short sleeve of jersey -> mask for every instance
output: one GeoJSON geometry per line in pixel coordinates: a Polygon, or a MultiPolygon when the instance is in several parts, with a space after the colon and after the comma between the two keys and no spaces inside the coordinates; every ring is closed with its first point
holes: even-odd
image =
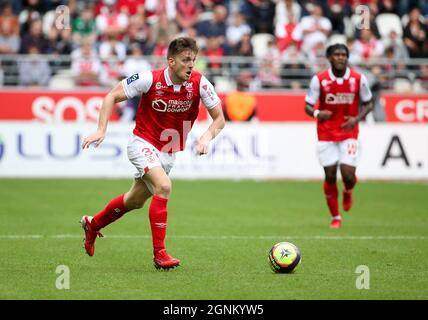
{"type": "Polygon", "coordinates": [[[360,86],[360,98],[363,103],[365,103],[371,100],[372,98],[372,93],[369,86],[367,79],[364,75],[361,75],[360,86]]]}
{"type": "Polygon", "coordinates": [[[127,78],[122,80],[122,84],[125,93],[128,99],[138,96],[144,93],[147,93],[151,86],[153,82],[153,75],[151,71],[139,72],[141,73],[134,74],[127,78]]]}
{"type": "Polygon", "coordinates": [[[305,100],[308,104],[315,105],[317,102],[319,98],[320,94],[320,85],[318,77],[316,75],[312,77],[310,84],[309,89],[305,98],[305,100]]]}
{"type": "Polygon", "coordinates": [[[220,99],[215,91],[213,86],[208,80],[205,76],[202,76],[200,80],[200,95],[203,103],[207,109],[211,109],[215,107],[216,105],[220,103],[220,99]]]}

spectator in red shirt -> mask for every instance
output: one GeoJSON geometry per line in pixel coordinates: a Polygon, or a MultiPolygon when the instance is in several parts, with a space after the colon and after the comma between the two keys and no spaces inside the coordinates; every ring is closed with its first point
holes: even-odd
{"type": "Polygon", "coordinates": [[[221,70],[222,66],[221,59],[225,54],[224,50],[221,46],[221,39],[220,37],[216,37],[212,36],[214,37],[209,37],[207,40],[207,45],[205,55],[208,59],[209,62],[208,67],[209,69],[212,73],[212,75],[217,75],[221,74],[221,70]]]}
{"type": "Polygon", "coordinates": [[[176,0],[176,21],[180,29],[183,30],[196,26],[201,10],[201,0],[176,0]]]}

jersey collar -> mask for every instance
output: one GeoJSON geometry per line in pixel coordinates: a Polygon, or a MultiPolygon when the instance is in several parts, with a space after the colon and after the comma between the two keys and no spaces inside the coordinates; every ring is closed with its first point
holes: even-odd
{"type": "Polygon", "coordinates": [[[168,67],[164,69],[164,75],[165,81],[168,87],[169,86],[177,86],[179,87],[184,86],[188,83],[187,82],[186,80],[183,84],[179,85],[174,84],[171,79],[169,75],[169,67],[168,67]]]}
{"type": "MultiPolygon", "coordinates": [[[[332,69],[330,68],[328,69],[328,73],[331,80],[335,81],[339,79],[341,79],[348,80],[350,76],[350,69],[351,68],[347,67],[346,71],[343,77],[344,78],[337,78],[332,71],[332,69]]],[[[341,81],[343,80],[338,80],[341,81]]]]}

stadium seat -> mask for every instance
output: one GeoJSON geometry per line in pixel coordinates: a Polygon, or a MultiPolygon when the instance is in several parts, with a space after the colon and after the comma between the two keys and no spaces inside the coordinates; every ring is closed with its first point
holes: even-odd
{"type": "Polygon", "coordinates": [[[275,38],[272,34],[266,33],[257,33],[259,34],[254,34],[251,39],[251,43],[253,47],[254,56],[257,57],[263,57],[266,53],[268,47],[267,45],[270,40],[275,40],[275,38]]]}
{"type": "Polygon", "coordinates": [[[415,80],[413,84],[413,88],[412,86],[414,92],[417,93],[421,93],[425,92],[425,90],[422,85],[422,82],[419,80],[415,80]]]}
{"type": "Polygon", "coordinates": [[[403,30],[402,26],[401,21],[398,15],[390,13],[383,13],[378,15],[375,19],[376,24],[380,34],[382,38],[388,38],[391,31],[395,31],[400,38],[403,34],[403,30]]]}
{"type": "MultiPolygon", "coordinates": [[[[49,34],[52,27],[56,27],[55,24],[56,15],[55,11],[51,10],[51,11],[46,12],[43,17],[43,27],[42,27],[44,35],[47,37],[49,34]]],[[[64,21],[59,21],[62,22],[64,21]]]]}
{"type": "MultiPolygon", "coordinates": [[[[402,26],[404,29],[407,25],[409,21],[409,16],[408,14],[404,14],[401,19],[402,26]]],[[[419,18],[420,22],[423,24],[427,23],[426,22],[426,19],[422,14],[419,18]]]]}
{"type": "Polygon", "coordinates": [[[405,78],[396,78],[394,81],[394,91],[397,92],[401,93],[406,92],[411,92],[413,88],[412,89],[412,85],[411,81],[405,78]]]}
{"type": "Polygon", "coordinates": [[[227,92],[232,91],[236,89],[236,82],[230,78],[228,77],[221,76],[217,76],[212,78],[215,85],[215,90],[219,92],[227,92]]]}
{"type": "Polygon", "coordinates": [[[343,19],[345,28],[345,34],[347,38],[354,38],[355,36],[355,28],[350,18],[345,16],[343,19]]]}
{"type": "Polygon", "coordinates": [[[73,89],[75,88],[75,81],[73,76],[71,70],[59,70],[57,74],[51,77],[50,81],[49,82],[49,88],[52,89],[62,90],[73,89]]]}
{"type": "Polygon", "coordinates": [[[330,36],[327,42],[327,45],[330,45],[338,43],[345,44],[347,43],[347,39],[346,35],[340,34],[334,34],[330,36]]]}

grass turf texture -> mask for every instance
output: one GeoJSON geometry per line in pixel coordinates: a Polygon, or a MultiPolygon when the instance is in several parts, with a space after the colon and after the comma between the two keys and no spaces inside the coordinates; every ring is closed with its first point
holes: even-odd
{"type": "Polygon", "coordinates": [[[130,185],[130,180],[58,180],[0,179],[1,210],[0,239],[0,299],[276,299],[428,299],[428,211],[428,185],[420,183],[387,183],[359,182],[354,193],[354,208],[348,213],[343,213],[343,227],[338,230],[328,229],[330,218],[323,198],[321,182],[191,181],[174,181],[172,197],[169,203],[167,247],[170,253],[182,260],[182,266],[172,271],[157,271],[152,264],[150,229],[147,214],[148,204],[142,209],[130,213],[103,230],[105,238],[97,240],[95,257],[87,257],[82,246],[83,232],[78,221],[82,215],[98,212],[110,199],[127,190],[130,185]],[[268,265],[267,254],[272,245],[281,241],[288,241],[297,245],[302,253],[302,262],[295,274],[274,274],[268,265]],[[370,290],[356,289],[356,267],[364,264],[370,269],[370,290]],[[58,275],[55,270],[59,264],[70,268],[70,290],[58,290],[55,285],[58,275]],[[27,235],[38,235],[32,239],[27,235]]]}

